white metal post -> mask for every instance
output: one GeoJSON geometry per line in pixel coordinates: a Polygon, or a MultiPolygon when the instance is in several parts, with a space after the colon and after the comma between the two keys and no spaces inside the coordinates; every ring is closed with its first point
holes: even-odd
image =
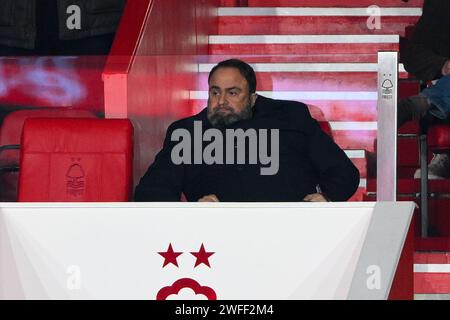
{"type": "Polygon", "coordinates": [[[377,107],[378,115],[377,124],[378,122],[377,135],[377,201],[396,201],[397,197],[397,103],[398,81],[398,52],[378,52],[378,103],[377,107]]]}

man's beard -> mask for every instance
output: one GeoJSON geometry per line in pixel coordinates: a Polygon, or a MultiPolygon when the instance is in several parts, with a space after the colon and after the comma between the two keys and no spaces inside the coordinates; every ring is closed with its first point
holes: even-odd
{"type": "Polygon", "coordinates": [[[207,113],[207,117],[209,121],[214,128],[225,128],[239,121],[251,118],[253,114],[252,106],[250,101],[248,101],[248,104],[238,113],[234,111],[231,107],[224,106],[222,107],[216,107],[213,109],[208,106],[207,113]],[[221,113],[221,110],[225,110],[228,112],[225,114],[221,113]]]}

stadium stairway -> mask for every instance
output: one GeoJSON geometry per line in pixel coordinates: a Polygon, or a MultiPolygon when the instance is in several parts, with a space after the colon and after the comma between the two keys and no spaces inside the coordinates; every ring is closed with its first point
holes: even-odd
{"type": "MultiPolygon", "coordinates": [[[[377,120],[376,108],[377,102],[377,51],[399,51],[399,38],[404,35],[406,26],[415,24],[421,14],[422,0],[412,0],[407,3],[397,0],[353,0],[349,1],[325,0],[250,0],[246,1],[222,0],[218,13],[219,33],[209,37],[209,58],[198,66],[200,76],[195,88],[190,94],[192,111],[197,112],[206,106],[207,92],[207,76],[214,63],[226,58],[239,57],[253,64],[258,76],[258,93],[269,97],[302,101],[308,105],[313,116],[318,120],[330,122],[335,141],[342,147],[361,172],[360,188],[351,201],[371,200],[369,191],[375,192],[375,160],[377,120]],[[380,20],[373,20],[380,13],[380,20]]],[[[450,291],[450,275],[448,253],[415,252],[415,287],[416,299],[427,299],[432,298],[445,299],[450,291]]],[[[414,140],[400,145],[400,165],[407,168],[399,171],[411,173],[416,163],[409,160],[419,154],[414,140]]],[[[417,181],[405,177],[399,183],[407,189],[414,191],[417,181]]],[[[409,78],[404,68],[400,65],[400,78],[409,78]]],[[[435,210],[442,205],[434,204],[435,210]]],[[[417,130],[417,126],[412,125],[413,130],[417,130]]],[[[404,200],[417,200],[413,197],[404,200]]]]}

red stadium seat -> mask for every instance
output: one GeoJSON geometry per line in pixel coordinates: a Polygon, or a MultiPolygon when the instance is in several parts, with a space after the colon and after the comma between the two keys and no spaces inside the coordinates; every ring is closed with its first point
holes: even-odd
{"type": "Polygon", "coordinates": [[[428,146],[430,150],[434,153],[450,153],[450,124],[440,124],[432,126],[428,129],[428,146]]]}
{"type": "Polygon", "coordinates": [[[45,108],[21,110],[10,112],[4,119],[0,131],[0,201],[16,201],[17,197],[17,186],[19,165],[20,147],[20,142],[24,121],[29,118],[93,118],[97,117],[92,112],[85,110],[62,107],[54,107],[50,108],[45,108]]]}
{"type": "Polygon", "coordinates": [[[18,201],[41,202],[121,202],[130,200],[132,188],[133,136],[133,128],[130,120],[120,119],[48,119],[26,119],[23,129],[18,192],[18,201]]]}

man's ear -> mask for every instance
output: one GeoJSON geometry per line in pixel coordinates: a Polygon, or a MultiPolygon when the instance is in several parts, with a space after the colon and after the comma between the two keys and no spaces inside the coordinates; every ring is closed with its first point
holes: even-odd
{"type": "Polygon", "coordinates": [[[252,93],[250,98],[251,100],[251,107],[253,107],[255,105],[257,97],[258,97],[257,93],[252,93]]]}

